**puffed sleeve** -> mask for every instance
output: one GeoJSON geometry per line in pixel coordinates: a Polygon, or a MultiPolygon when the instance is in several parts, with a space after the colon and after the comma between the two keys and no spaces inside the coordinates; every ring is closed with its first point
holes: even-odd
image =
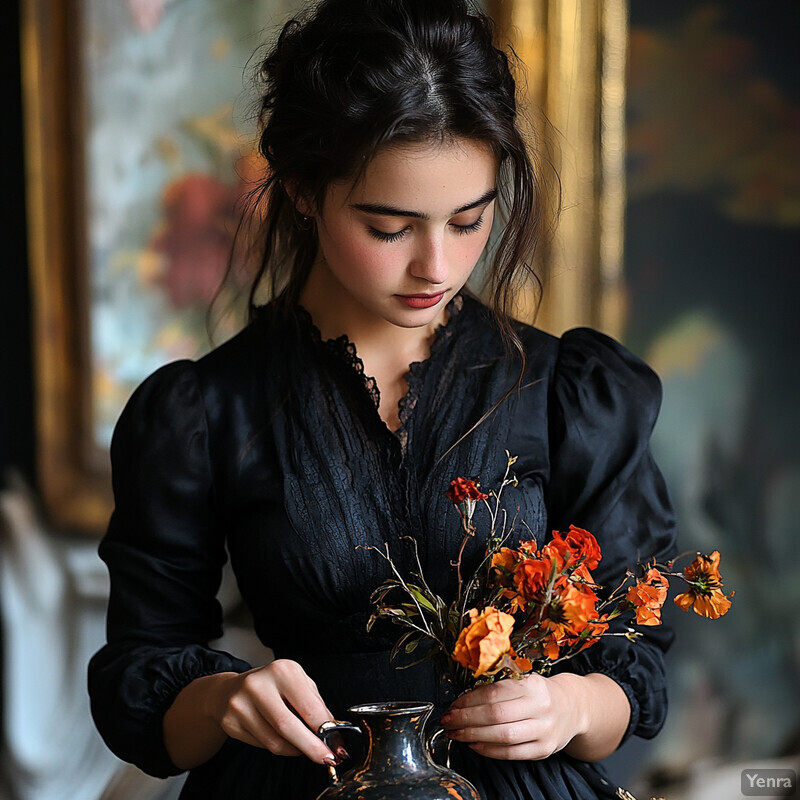
{"type": "MultiPolygon", "coordinates": [[[[649,442],[661,403],[661,383],[647,365],[609,337],[588,329],[576,329],[563,335],[550,400],[550,474],[546,494],[550,530],[567,530],[570,523],[593,532],[604,555],[593,577],[610,591],[621,582],[627,569],[654,557],[662,564],[675,556],[675,519],[664,481],[652,458],[649,442]]],[[[647,739],[658,733],[665,719],[667,703],[663,657],[672,640],[672,631],[665,626],[637,628],[644,635],[634,643],[621,636],[605,637],[567,663],[566,668],[580,673],[601,672],[618,682],[630,701],[631,715],[625,738],[634,733],[647,739]]],[[[625,623],[619,620],[614,629],[625,630],[625,623]]]]}
{"type": "Polygon", "coordinates": [[[89,689],[93,718],[104,740],[115,754],[154,776],[163,777],[180,772],[170,761],[163,743],[162,717],[182,688],[198,677],[225,671],[245,672],[250,665],[221,651],[210,649],[207,643],[221,635],[221,609],[216,597],[226,556],[223,538],[218,529],[205,411],[195,364],[185,361],[166,366],[147,379],[134,394],[117,423],[111,447],[115,509],[99,552],[109,569],[111,585],[107,622],[107,643],[92,659],[89,666],[89,689]]]}

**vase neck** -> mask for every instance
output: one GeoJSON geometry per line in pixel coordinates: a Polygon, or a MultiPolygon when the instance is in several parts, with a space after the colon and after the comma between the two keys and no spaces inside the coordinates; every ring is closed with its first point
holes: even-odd
{"type": "Polygon", "coordinates": [[[369,739],[367,755],[364,766],[366,770],[376,769],[389,773],[396,771],[405,774],[416,771],[430,769],[431,763],[427,747],[423,738],[424,723],[429,711],[422,713],[394,714],[383,717],[363,718],[364,726],[367,730],[369,739]]]}

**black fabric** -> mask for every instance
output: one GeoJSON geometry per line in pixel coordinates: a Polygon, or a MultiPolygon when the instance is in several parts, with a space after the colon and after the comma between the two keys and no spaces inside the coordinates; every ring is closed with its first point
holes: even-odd
{"type": "MultiPolygon", "coordinates": [[[[359,545],[388,545],[401,569],[412,568],[406,536],[414,536],[429,583],[446,596],[455,589],[451,560],[461,539],[459,516],[443,493],[456,475],[479,476],[484,487],[498,486],[506,467],[506,449],[516,456],[517,487],[507,487],[502,505],[529,527],[517,526],[518,538],[544,540],[552,529],[578,525],[594,532],[605,554],[595,577],[612,587],[638,558],[673,556],[674,521],[663,483],[649,453],[648,440],[660,402],[660,383],[650,369],[613,340],[589,329],[572,330],[559,340],[527,326],[518,326],[528,360],[522,387],[452,450],[451,446],[514,384],[520,367],[508,358],[496,327],[479,302],[459,295],[450,305],[449,322],[438,330],[429,360],[411,366],[399,431],[389,432],[376,410],[377,391],[347,339],[325,342],[302,307],[285,312],[270,304],[241,334],[197,362],[180,361],[160,369],[136,391],[118,422],[112,446],[116,508],[100,550],[112,579],[107,644],[90,662],[92,710],[99,730],[114,753],[156,776],[177,773],[163,746],[160,720],[180,689],[201,674],[248,669],[248,664],[207,646],[221,631],[221,613],[215,598],[227,549],[259,638],[280,657],[298,660],[316,682],[327,704],[338,717],[352,704],[385,700],[433,700],[440,713],[451,700],[426,665],[398,671],[387,659],[398,629],[388,626],[366,634],[370,592],[388,575],[385,562],[359,545]]],[[[231,740],[217,756],[188,776],[183,798],[314,798],[327,782],[326,770],[303,759],[280,757],[231,740]]],[[[600,768],[559,754],[542,761],[510,763],[483,758],[458,745],[453,759],[487,800],[554,800],[611,796],[600,768]]],[[[606,673],[620,683],[632,705],[630,733],[652,737],[663,723],[666,703],[662,656],[671,639],[667,629],[648,629],[635,645],[619,637],[605,639],[565,666],[569,670],[606,673]]],[[[482,546],[479,537],[467,547],[466,561],[478,560],[482,546]]],[[[479,530],[487,511],[475,513],[479,530]]]]}

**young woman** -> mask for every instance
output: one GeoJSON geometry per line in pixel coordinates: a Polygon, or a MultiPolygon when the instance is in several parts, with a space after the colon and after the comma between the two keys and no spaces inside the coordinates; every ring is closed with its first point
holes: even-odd
{"type": "Polygon", "coordinates": [[[503,497],[539,540],[574,523],[595,533],[604,552],[597,581],[613,586],[638,557],[670,557],[674,538],[673,514],[647,445],[660,401],[659,381],[647,367],[615,342],[592,330],[574,330],[558,340],[508,317],[512,295],[546,221],[541,183],[517,124],[515,87],[505,55],[493,47],[489,22],[462,0],[326,0],[287,27],[264,62],[260,149],[271,167],[260,197],[264,260],[258,284],[272,293],[241,334],[197,362],[180,361],[160,369],[138,389],[119,420],[112,446],[116,508],[101,549],[112,578],[107,644],[89,665],[94,720],[117,755],[160,777],[191,769],[183,798],[314,798],[328,782],[324,765],[341,759],[314,734],[320,724],[359,702],[430,699],[454,743],[453,762],[487,800],[549,800],[614,796],[596,762],[633,734],[650,737],[662,726],[666,702],[662,658],[670,633],[658,628],[634,644],[621,637],[604,638],[555,675],[497,682],[453,699],[427,665],[397,671],[388,658],[397,630],[366,631],[370,593],[386,578],[385,563],[357,545],[389,545],[402,564],[401,536],[415,536],[428,580],[445,595],[455,587],[451,561],[461,537],[460,522],[444,493],[452,477],[478,475],[487,487],[499,484],[511,451],[519,484],[503,497]],[[260,639],[275,651],[276,661],[257,668],[207,645],[221,633],[220,610],[215,598],[227,550],[260,639]],[[464,288],[483,257],[489,308],[464,288]],[[493,224],[501,234],[492,254],[485,252],[493,224]]]}

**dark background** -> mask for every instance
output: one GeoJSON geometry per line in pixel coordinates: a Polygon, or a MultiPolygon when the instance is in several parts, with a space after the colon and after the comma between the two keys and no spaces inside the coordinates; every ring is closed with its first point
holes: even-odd
{"type": "Polygon", "coordinates": [[[0,404],[0,476],[11,465],[15,466],[29,482],[35,482],[35,475],[30,296],[26,240],[19,36],[19,4],[12,1],[4,6],[5,23],[0,34],[0,51],[2,83],[3,133],[4,146],[0,166],[3,212],[0,218],[3,252],[0,271],[0,404]]]}

